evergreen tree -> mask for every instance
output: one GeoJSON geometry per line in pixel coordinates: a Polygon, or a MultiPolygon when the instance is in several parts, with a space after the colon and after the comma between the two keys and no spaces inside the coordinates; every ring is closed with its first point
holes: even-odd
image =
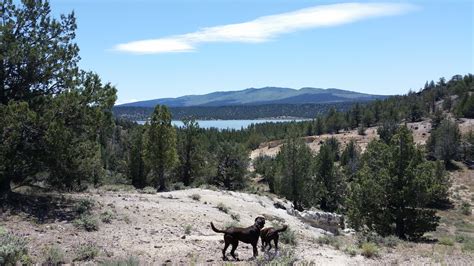
{"type": "Polygon", "coordinates": [[[151,172],[154,186],[161,191],[166,190],[166,179],[175,165],[177,160],[176,147],[176,133],[174,128],[171,123],[171,115],[168,108],[163,105],[157,105],[154,110],[150,123],[146,130],[144,144],[145,144],[144,155],[145,162],[148,168],[151,172]]]}
{"type": "Polygon", "coordinates": [[[342,166],[346,176],[348,177],[348,181],[352,181],[354,178],[360,166],[360,150],[358,146],[354,140],[350,140],[346,147],[342,153],[341,158],[341,166],[342,166]]]}
{"type": "Polygon", "coordinates": [[[399,125],[393,120],[387,120],[389,121],[385,121],[377,130],[378,135],[379,135],[381,140],[385,142],[387,144],[389,143],[392,137],[398,129],[399,125]]]}
{"type": "Polygon", "coordinates": [[[425,161],[421,152],[414,144],[412,135],[409,129],[404,126],[397,130],[396,134],[392,138],[389,144],[375,140],[368,144],[367,150],[363,155],[361,168],[351,186],[348,204],[348,214],[351,225],[360,230],[365,226],[382,235],[394,234],[402,238],[416,239],[420,237],[426,232],[435,230],[439,220],[435,210],[428,208],[435,202],[443,200],[444,195],[439,195],[440,187],[446,188],[446,178],[444,174],[437,173],[436,163],[425,161]]]}
{"type": "Polygon", "coordinates": [[[286,139],[277,156],[276,160],[279,166],[277,171],[278,183],[276,191],[280,194],[284,195],[288,199],[292,201],[295,208],[301,210],[304,205],[310,206],[314,203],[319,202],[319,193],[320,185],[312,183],[312,171],[311,163],[312,157],[310,149],[307,147],[301,139],[295,137],[291,137],[286,139]]]}
{"type": "Polygon", "coordinates": [[[275,160],[275,159],[269,156],[260,156],[255,159],[255,160],[253,164],[255,169],[255,172],[261,175],[266,182],[268,183],[270,192],[275,194],[275,178],[277,167],[275,160]]]}
{"type": "Polygon", "coordinates": [[[0,29],[0,52],[2,56],[0,60],[0,103],[5,105],[11,100],[28,102],[30,104],[38,104],[42,102],[34,100],[37,96],[57,94],[73,86],[78,72],[77,64],[79,60],[78,47],[73,41],[75,37],[76,24],[74,14],[62,15],[60,20],[53,18],[48,1],[40,0],[35,1],[29,0],[23,0],[18,7],[10,0],[4,0],[0,7],[1,16],[0,29]]]}
{"type": "Polygon", "coordinates": [[[146,178],[147,174],[145,170],[145,163],[143,159],[144,151],[144,146],[143,142],[144,138],[143,133],[143,127],[139,126],[130,130],[130,144],[131,142],[129,153],[128,168],[130,179],[131,177],[132,185],[138,188],[144,188],[147,184],[146,178]]]}
{"type": "Polygon", "coordinates": [[[322,117],[317,117],[315,120],[314,133],[319,136],[320,134],[321,136],[324,132],[324,125],[322,117]]]}
{"type": "Polygon", "coordinates": [[[219,186],[223,188],[231,190],[242,189],[245,185],[245,176],[247,173],[247,169],[249,161],[248,154],[244,147],[242,145],[235,143],[225,142],[220,145],[218,154],[218,158],[217,173],[214,179],[214,183],[219,186]]]}
{"type": "Polygon", "coordinates": [[[342,175],[338,169],[334,164],[335,157],[333,149],[330,144],[327,143],[322,145],[318,154],[316,157],[315,170],[315,174],[316,184],[321,184],[321,195],[320,206],[322,210],[333,212],[341,208],[343,204],[343,200],[345,196],[345,191],[346,187],[342,175]]]}
{"type": "Polygon", "coordinates": [[[200,137],[199,126],[197,122],[193,119],[184,119],[183,124],[182,133],[178,141],[179,169],[178,173],[181,180],[185,186],[189,186],[200,174],[200,170],[204,167],[204,163],[201,150],[200,143],[200,137]]]}
{"type": "Polygon", "coordinates": [[[446,166],[449,164],[450,160],[458,158],[459,152],[461,135],[457,124],[449,119],[444,119],[441,123],[436,129],[432,131],[427,143],[429,153],[436,158],[444,161],[446,166]]]}

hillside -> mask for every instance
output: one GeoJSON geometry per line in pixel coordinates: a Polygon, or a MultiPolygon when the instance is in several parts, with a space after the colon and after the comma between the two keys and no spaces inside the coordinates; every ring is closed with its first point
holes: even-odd
{"type": "MultiPolygon", "coordinates": [[[[339,111],[348,111],[354,104],[354,102],[345,102],[341,103],[307,104],[279,104],[224,106],[201,106],[179,107],[169,107],[173,120],[181,120],[190,117],[201,120],[227,120],[250,119],[281,118],[313,118],[320,114],[325,114],[330,108],[334,108],[339,111]]],[[[113,113],[115,117],[132,121],[141,121],[149,119],[154,109],[153,107],[140,107],[114,106],[113,113]]]]}
{"type": "Polygon", "coordinates": [[[174,98],[166,98],[143,101],[119,105],[121,107],[153,107],[158,104],[163,104],[172,107],[209,106],[224,106],[247,105],[282,104],[306,104],[335,103],[361,101],[366,101],[385,98],[388,96],[365,94],[346,90],[332,89],[308,88],[302,88],[298,90],[289,88],[268,87],[262,88],[253,88],[237,91],[231,91],[215,92],[203,95],[191,95],[174,98]]]}

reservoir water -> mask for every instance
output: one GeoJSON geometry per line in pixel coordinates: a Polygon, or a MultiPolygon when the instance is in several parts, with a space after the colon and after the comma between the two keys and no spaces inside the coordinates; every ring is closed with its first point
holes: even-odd
{"type": "MultiPolygon", "coordinates": [[[[295,121],[303,121],[303,119],[277,119],[271,120],[259,119],[254,120],[196,120],[201,128],[216,128],[221,130],[224,129],[239,129],[246,128],[252,124],[264,123],[268,122],[277,123],[295,121]]],[[[172,120],[172,124],[179,127],[183,126],[182,121],[178,120],[172,120]]],[[[146,121],[136,121],[140,124],[145,124],[146,121]]]]}

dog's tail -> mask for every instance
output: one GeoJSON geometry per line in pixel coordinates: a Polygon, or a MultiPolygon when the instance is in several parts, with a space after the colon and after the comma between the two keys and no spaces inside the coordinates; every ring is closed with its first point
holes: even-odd
{"type": "Polygon", "coordinates": [[[283,225],[283,227],[274,231],[278,232],[277,233],[286,231],[288,226],[287,225],[283,225]]]}
{"type": "Polygon", "coordinates": [[[211,227],[214,232],[221,233],[226,233],[226,231],[224,230],[220,230],[216,228],[212,222],[210,223],[211,225],[211,227]]]}

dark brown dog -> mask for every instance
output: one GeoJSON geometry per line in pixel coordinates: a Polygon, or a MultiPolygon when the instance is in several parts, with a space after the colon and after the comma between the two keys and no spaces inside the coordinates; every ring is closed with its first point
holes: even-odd
{"type": "Polygon", "coordinates": [[[283,232],[287,229],[287,225],[283,225],[283,227],[279,229],[276,229],[272,227],[265,228],[261,230],[260,234],[262,245],[262,251],[265,251],[265,247],[268,245],[269,247],[268,249],[269,251],[272,247],[271,243],[272,239],[275,245],[275,253],[278,249],[278,246],[279,232],[283,232]]]}
{"type": "Polygon", "coordinates": [[[254,225],[246,228],[235,227],[231,227],[224,230],[220,230],[215,227],[211,221],[211,227],[214,232],[220,233],[224,233],[224,239],[225,245],[223,251],[223,260],[228,260],[225,254],[229,245],[233,245],[230,253],[235,260],[239,260],[238,259],[235,254],[235,251],[238,245],[239,241],[252,245],[253,249],[253,258],[256,258],[258,255],[258,248],[257,250],[258,239],[260,235],[260,230],[264,227],[265,221],[265,217],[256,217],[254,225]]]}

